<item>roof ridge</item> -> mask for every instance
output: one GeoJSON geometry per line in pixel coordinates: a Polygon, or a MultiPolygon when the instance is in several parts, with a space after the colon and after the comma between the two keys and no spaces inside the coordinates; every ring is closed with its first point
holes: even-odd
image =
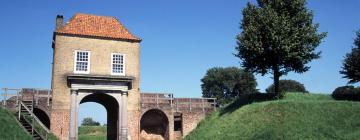
{"type": "Polygon", "coordinates": [[[85,15],[90,16],[103,17],[112,18],[116,19],[116,18],[112,16],[98,15],[95,14],[83,13],[78,12],[74,14],[74,16],[79,15],[85,15]]]}
{"type": "Polygon", "coordinates": [[[116,39],[120,39],[131,40],[139,42],[141,41],[141,39],[132,34],[120,21],[120,20],[115,17],[109,16],[102,16],[91,14],[79,13],[77,13],[71,17],[65,25],[55,31],[55,33],[67,34],[76,35],[81,35],[99,37],[111,38],[116,39]]]}

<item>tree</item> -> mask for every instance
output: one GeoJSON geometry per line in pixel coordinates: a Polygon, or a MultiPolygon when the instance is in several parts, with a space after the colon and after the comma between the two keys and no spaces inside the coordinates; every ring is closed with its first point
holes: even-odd
{"type": "Polygon", "coordinates": [[[245,94],[249,94],[257,92],[256,88],[257,84],[254,75],[241,69],[234,67],[230,67],[224,68],[216,67],[208,70],[205,76],[201,79],[202,83],[201,85],[203,97],[206,97],[217,98],[219,104],[223,105],[224,104],[228,103],[240,95],[245,94]]]}
{"type": "Polygon", "coordinates": [[[81,125],[84,126],[100,126],[100,123],[95,121],[90,117],[85,117],[87,118],[84,118],[81,125]]]}
{"type": "Polygon", "coordinates": [[[354,45],[357,47],[354,47],[350,53],[346,54],[343,64],[342,70],[339,72],[344,75],[343,78],[345,78],[349,79],[349,82],[347,83],[355,83],[360,81],[360,29],[356,34],[357,36],[354,41],[354,45]]]}
{"type": "Polygon", "coordinates": [[[241,65],[247,70],[251,72],[263,75],[270,73],[272,73],[275,87],[274,89],[275,93],[279,94],[279,78],[291,71],[298,73],[303,73],[309,70],[310,66],[305,65],[314,59],[320,58],[320,52],[316,52],[315,50],[320,43],[322,39],[326,37],[326,32],[318,33],[319,24],[313,24],[313,11],[306,9],[306,0],[257,0],[258,5],[254,5],[249,2],[242,12],[243,16],[240,28],[243,30],[237,37],[237,52],[236,56],[242,61],[241,65]]]}
{"type": "MultiPolygon", "coordinates": [[[[304,85],[297,81],[293,80],[279,80],[279,91],[280,93],[289,92],[300,92],[307,93],[308,91],[306,90],[304,85]]],[[[275,89],[274,88],[274,84],[273,84],[269,86],[266,90],[267,93],[274,93],[275,89]]]]}

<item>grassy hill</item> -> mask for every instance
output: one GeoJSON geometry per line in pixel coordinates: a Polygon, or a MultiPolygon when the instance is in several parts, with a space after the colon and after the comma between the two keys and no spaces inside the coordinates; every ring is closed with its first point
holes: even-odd
{"type": "Polygon", "coordinates": [[[105,140],[106,138],[106,127],[102,126],[80,126],[79,129],[79,140],[105,140]]]}
{"type": "Polygon", "coordinates": [[[295,139],[314,139],[318,140],[327,139],[348,140],[360,138],[360,102],[340,101],[333,100],[330,96],[315,94],[304,94],[288,93],[283,100],[261,102],[243,106],[229,112],[223,113],[223,110],[215,112],[210,116],[199,124],[197,128],[188,135],[185,139],[188,140],[195,140],[199,139],[206,140],[210,140],[257,139],[284,139],[288,140],[295,139]]]}
{"type": "Polygon", "coordinates": [[[15,116],[8,111],[2,108],[0,108],[0,139],[3,139],[8,140],[6,139],[13,140],[32,140],[31,136],[27,134],[23,128],[19,125],[14,117],[15,116]]]}

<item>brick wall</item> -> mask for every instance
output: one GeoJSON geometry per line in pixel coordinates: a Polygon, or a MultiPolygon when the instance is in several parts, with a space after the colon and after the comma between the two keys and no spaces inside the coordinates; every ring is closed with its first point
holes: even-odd
{"type": "Polygon", "coordinates": [[[132,111],[128,111],[128,125],[129,133],[131,137],[131,140],[139,140],[140,128],[140,111],[135,111],[136,110],[132,111]]]}
{"type": "Polygon", "coordinates": [[[51,132],[57,136],[61,140],[67,140],[68,138],[69,132],[69,128],[70,122],[69,124],[70,118],[70,110],[53,109],[51,115],[51,132]]]}
{"type": "Polygon", "coordinates": [[[183,137],[187,135],[194,129],[195,129],[198,123],[205,118],[206,114],[204,112],[200,111],[184,111],[182,112],[183,128],[183,137]]]}

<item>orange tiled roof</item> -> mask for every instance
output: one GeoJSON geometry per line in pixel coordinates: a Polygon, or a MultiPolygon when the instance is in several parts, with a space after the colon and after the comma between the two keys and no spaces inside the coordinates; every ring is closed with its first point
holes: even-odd
{"type": "Polygon", "coordinates": [[[113,17],[101,16],[86,14],[77,13],[62,27],[54,32],[62,34],[81,35],[98,37],[102,37],[116,39],[122,39],[136,41],[141,41],[141,39],[131,34],[117,19],[113,17]]]}

